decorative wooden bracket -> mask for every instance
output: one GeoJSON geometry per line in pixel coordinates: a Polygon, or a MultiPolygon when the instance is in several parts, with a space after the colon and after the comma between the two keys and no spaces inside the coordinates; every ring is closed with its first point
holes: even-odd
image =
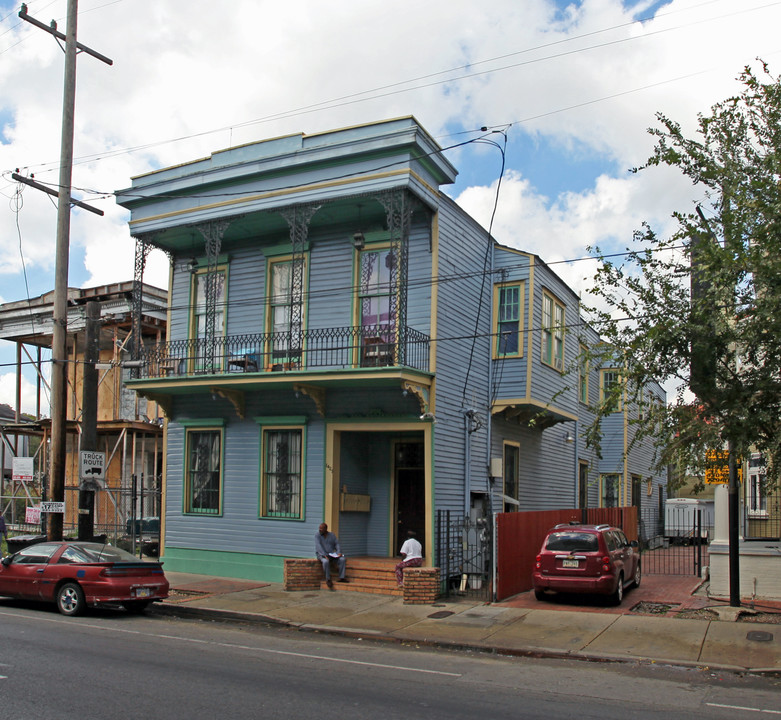
{"type": "Polygon", "coordinates": [[[212,387],[211,392],[228,400],[234,407],[239,418],[244,420],[245,414],[245,395],[243,392],[219,387],[212,387]]]}
{"type": "Polygon", "coordinates": [[[294,392],[303,394],[311,398],[314,402],[317,410],[321,417],[325,417],[325,405],[326,393],[325,389],[317,386],[297,384],[293,386],[294,392]]]}
{"type": "Polygon", "coordinates": [[[155,402],[162,410],[166,418],[170,419],[172,407],[172,396],[168,394],[161,394],[150,392],[137,391],[140,396],[145,398],[150,401],[155,402]]]}
{"type": "Polygon", "coordinates": [[[410,381],[402,381],[402,390],[405,392],[411,392],[418,400],[422,414],[429,412],[429,388],[425,386],[409,382],[410,381]]]}

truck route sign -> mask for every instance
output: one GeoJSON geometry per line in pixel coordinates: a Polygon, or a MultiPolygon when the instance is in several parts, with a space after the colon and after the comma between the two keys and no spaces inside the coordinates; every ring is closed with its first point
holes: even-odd
{"type": "Polygon", "coordinates": [[[80,472],[79,476],[81,480],[104,480],[105,468],[105,453],[94,451],[80,451],[80,472]]]}

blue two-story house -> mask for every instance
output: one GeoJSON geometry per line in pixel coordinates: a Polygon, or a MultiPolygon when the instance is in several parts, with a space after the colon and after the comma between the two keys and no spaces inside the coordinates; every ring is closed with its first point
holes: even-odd
{"type": "MultiPolygon", "coordinates": [[[[166,413],[164,553],[167,569],[280,581],[285,558],[311,557],[317,525],[327,521],[349,555],[394,557],[409,528],[422,540],[427,564],[436,564],[435,521],[438,510],[468,517],[502,511],[632,502],[628,465],[632,454],[597,457],[580,442],[578,423],[598,392],[600,368],[587,368],[585,384],[577,372],[581,341],[578,297],[538,257],[502,246],[440,190],[457,176],[437,144],[412,117],[319,134],[282,137],[214,153],[210,157],[134,178],[131,187],[117,193],[119,203],[131,211],[130,228],[136,240],[136,282],[140,289],[148,251],[158,247],[169,255],[171,272],[167,343],[137,346],[132,388],[159,403],[166,413]]],[[[644,482],[660,483],[646,465],[636,471],[644,482]]]]}

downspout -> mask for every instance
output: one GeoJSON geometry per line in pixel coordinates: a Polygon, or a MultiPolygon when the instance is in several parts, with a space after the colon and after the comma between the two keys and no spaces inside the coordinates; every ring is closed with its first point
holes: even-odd
{"type": "MultiPolygon", "coordinates": [[[[487,240],[492,244],[490,253],[489,272],[489,296],[490,300],[489,323],[489,335],[487,405],[486,456],[486,481],[488,501],[489,520],[492,530],[491,575],[492,601],[496,601],[497,595],[497,539],[496,515],[493,509],[493,479],[491,475],[492,428],[493,420],[493,357],[494,341],[493,330],[495,326],[493,294],[494,264],[494,248],[490,234],[487,240]]],[[[520,343],[523,338],[518,338],[520,343]]]]}
{"type": "Polygon", "coordinates": [[[471,435],[470,431],[472,410],[468,410],[464,412],[464,435],[465,457],[465,480],[464,503],[464,516],[468,518],[470,510],[471,498],[471,435]]]}
{"type": "Polygon", "coordinates": [[[488,381],[487,394],[487,418],[486,447],[486,487],[489,500],[489,512],[493,515],[493,485],[491,473],[492,423],[493,413],[493,359],[494,339],[493,330],[495,326],[493,294],[494,262],[494,247],[490,234],[488,240],[492,245],[490,254],[489,271],[489,297],[490,301],[489,322],[489,345],[487,377],[488,381]]]}
{"type": "Polygon", "coordinates": [[[579,475],[579,420],[574,420],[574,457],[573,461],[574,469],[574,503],[573,507],[578,508],[580,500],[579,475]]]}

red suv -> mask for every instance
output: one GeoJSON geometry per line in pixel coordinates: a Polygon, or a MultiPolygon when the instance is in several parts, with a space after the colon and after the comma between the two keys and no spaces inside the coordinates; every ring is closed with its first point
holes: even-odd
{"type": "Polygon", "coordinates": [[[640,556],[637,541],[629,542],[621,529],[607,525],[560,524],[549,531],[536,558],[535,567],[532,578],[536,599],[541,600],[546,597],[546,591],[599,594],[608,596],[615,605],[621,604],[625,588],[639,586],[641,578],[640,556]]]}

